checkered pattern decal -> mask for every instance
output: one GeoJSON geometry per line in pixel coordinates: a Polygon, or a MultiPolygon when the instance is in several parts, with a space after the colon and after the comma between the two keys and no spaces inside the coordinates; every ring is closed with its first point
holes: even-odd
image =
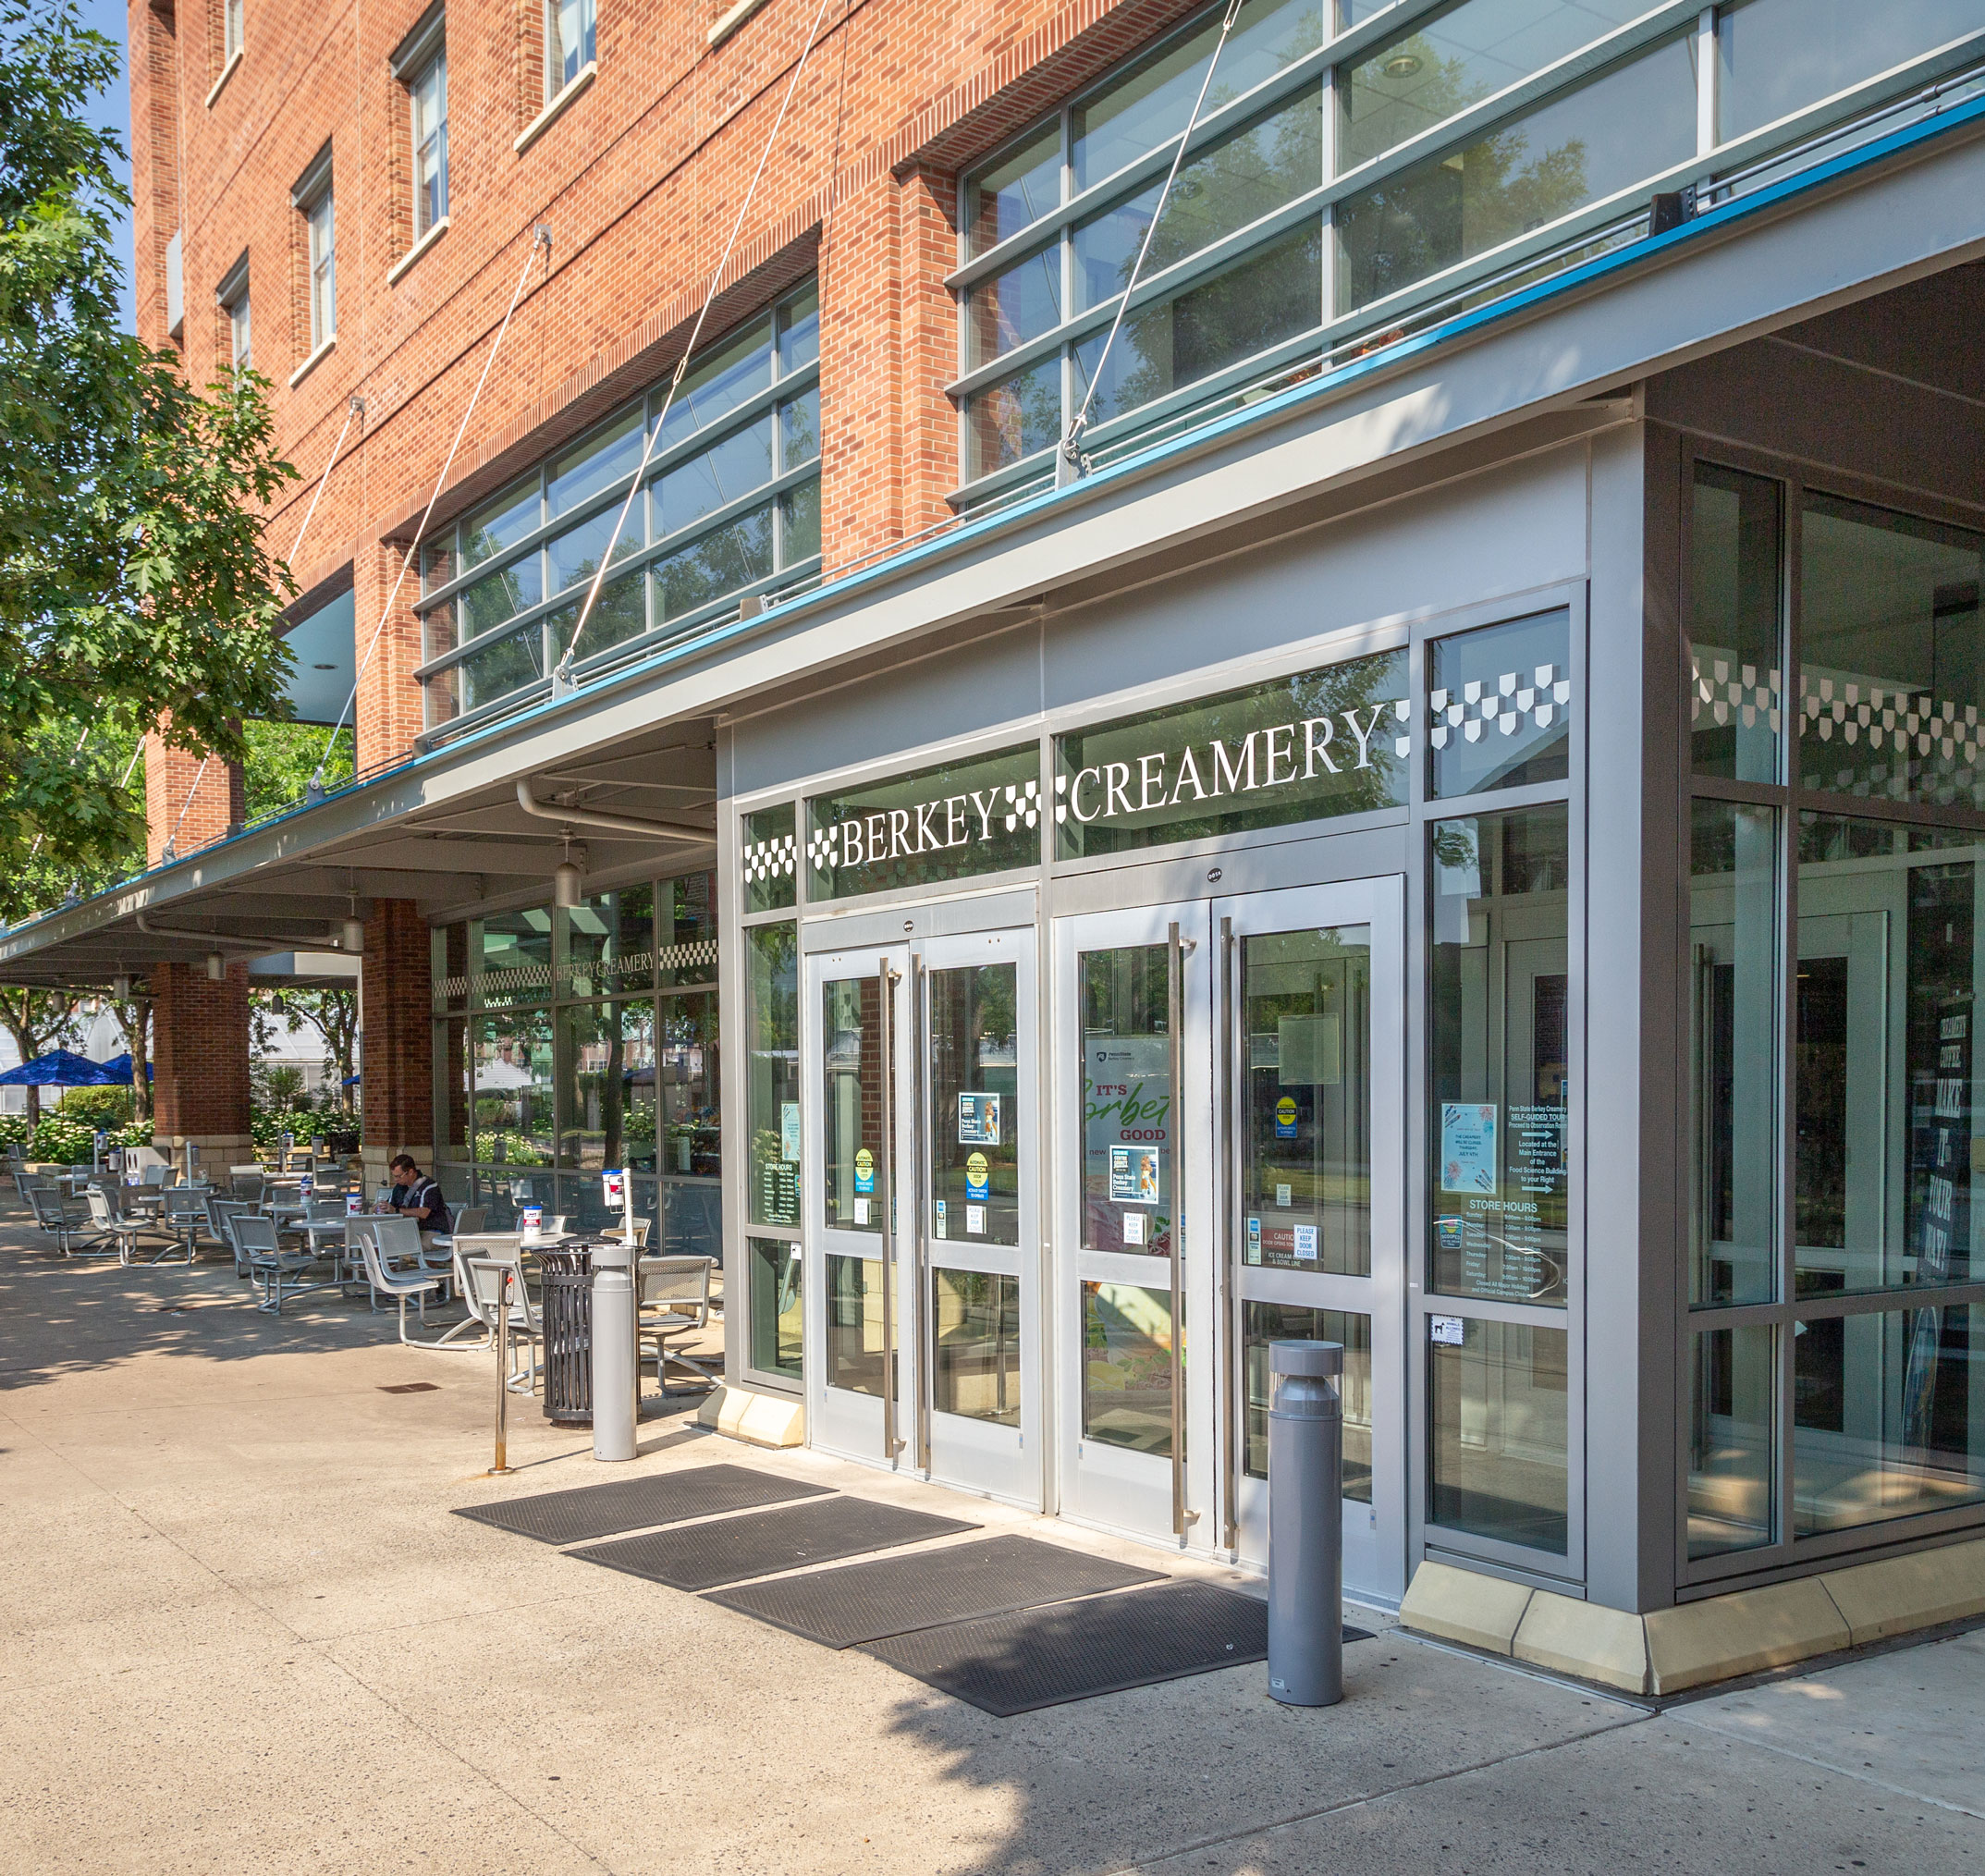
{"type": "Polygon", "coordinates": [[[1008,784],[1003,790],[1007,805],[1004,825],[1009,833],[1015,832],[1022,824],[1030,829],[1038,828],[1041,809],[1040,783],[1036,778],[1020,785],[1008,784]]]}
{"type": "Polygon", "coordinates": [[[1748,729],[1764,720],[1774,732],[1780,728],[1781,673],[1775,668],[1761,672],[1753,665],[1736,665],[1727,658],[1711,657],[1706,669],[1703,658],[1692,657],[1691,722],[1695,728],[1739,726],[1748,729]]]}
{"type": "Polygon", "coordinates": [[[741,855],[744,879],[748,884],[755,884],[792,877],[795,865],[796,835],[788,833],[770,840],[743,845],[741,855]]]}
{"type": "Polygon", "coordinates": [[[1527,725],[1549,730],[1567,708],[1572,693],[1568,672],[1555,665],[1542,665],[1528,672],[1507,672],[1491,681],[1470,681],[1457,692],[1436,688],[1429,696],[1430,742],[1436,751],[1448,747],[1451,740],[1479,742],[1492,732],[1508,737],[1527,725]]]}

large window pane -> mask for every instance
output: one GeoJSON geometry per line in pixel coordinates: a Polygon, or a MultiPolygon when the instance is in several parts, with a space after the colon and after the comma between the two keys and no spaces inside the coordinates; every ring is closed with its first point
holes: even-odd
{"type": "MultiPolygon", "coordinates": [[[[654,1072],[659,1078],[660,1137],[660,1171],[668,1177],[718,1178],[721,1172],[719,1102],[720,1060],[717,999],[713,993],[664,998],[660,1005],[660,1037],[654,1072]]],[[[653,1166],[653,1136],[651,1132],[648,1164],[653,1166]]]]}
{"type": "Polygon", "coordinates": [[[542,517],[538,479],[534,472],[529,479],[503,493],[459,524],[458,538],[463,570],[499,553],[537,528],[542,517]]]}
{"type": "Polygon", "coordinates": [[[826,1285],[826,1350],[827,1385],[856,1392],[880,1396],[884,1390],[883,1268],[880,1260],[830,1253],[822,1260],[826,1285]]]}
{"type": "MultiPolygon", "coordinates": [[[[574,656],[582,662],[595,654],[640,636],[647,629],[645,581],[638,570],[619,574],[603,583],[574,648],[574,656]]],[[[547,616],[545,622],[558,656],[573,642],[573,633],[584,603],[582,595],[547,616]]]]}
{"type": "Polygon", "coordinates": [[[769,576],[773,568],[773,509],[768,505],[710,532],[687,547],[655,563],[655,610],[658,620],[678,618],[769,576]]]}
{"type": "Polygon", "coordinates": [[[556,517],[633,472],[642,459],[643,438],[640,410],[629,411],[599,433],[556,461],[548,478],[547,490],[551,516],[556,517]]]}
{"type": "Polygon", "coordinates": [[[1719,25],[1721,138],[1734,139],[1979,29],[1982,22],[1974,0],[1890,0],[1873,8],[1861,0],[1754,0],[1722,11],[1719,25]]]}
{"type": "Polygon", "coordinates": [[[1435,1317],[1429,1350],[1430,1404],[1429,1520],[1447,1528],[1558,1555],[1566,1555],[1568,1530],[1568,1340],[1564,1331],[1502,1322],[1435,1317]]]}
{"type": "Polygon", "coordinates": [[[933,1406],[937,1411],[1012,1427],[1021,1424],[1020,1285],[1016,1277],[940,1268],[933,1271],[933,1406]]]}
{"type": "Polygon", "coordinates": [[[550,1168],[554,1160],[554,1073],[552,1023],[549,1012],[521,1012],[474,1022],[473,1071],[476,1150],[480,1163],[496,1167],[550,1168]]]}
{"type": "Polygon", "coordinates": [[[1782,486],[1774,481],[1700,463],[1696,472],[1691,525],[1691,575],[1689,610],[1692,758],[1696,772],[1770,784],[1777,780],[1782,707],[1782,486]]]}
{"type": "Polygon", "coordinates": [[[1975,946],[1979,933],[1978,851],[1974,837],[1807,813],[1799,830],[1796,1033],[1796,1282],[1799,1295],[1968,1281],[1972,1272],[1975,946]]]}
{"type": "Polygon", "coordinates": [[[658,479],[654,487],[656,539],[666,539],[763,485],[773,474],[771,431],[767,423],[759,418],[658,479]]]}
{"type": "Polygon", "coordinates": [[[567,956],[560,993],[582,998],[652,987],[655,968],[655,914],[653,888],[644,883],[586,898],[567,913],[567,956]]]}
{"type": "Polygon", "coordinates": [[[1985,1373],[1985,1311],[1963,1306],[1908,1309],[1854,1317],[1809,1319],[1796,1324],[1794,1455],[1795,1534],[1804,1536],[1985,1502],[1985,1407],[1979,1377],[1985,1373]]]}
{"type": "Polygon", "coordinates": [[[544,595],[540,558],[534,551],[502,570],[466,588],[457,598],[465,638],[476,638],[509,621],[517,613],[539,603],[544,595]]]}
{"type": "Polygon", "coordinates": [[[705,870],[661,882],[656,914],[657,965],[662,988],[716,984],[718,960],[718,929],[716,902],[716,875],[705,870]]]}
{"type": "Polygon", "coordinates": [[[1003,963],[934,971],[929,975],[930,1080],[929,1146],[932,1236],[1011,1246],[1019,1243],[1019,1140],[1033,1118],[1023,1111],[1017,1070],[1017,965],[1003,963]]]}
{"type": "Polygon", "coordinates": [[[1687,158],[1695,153],[1697,91],[1688,43],[1678,40],[1461,148],[1414,166],[1339,203],[1339,313],[1347,313],[1556,220],[1687,158]]]}
{"type": "Polygon", "coordinates": [[[554,595],[594,579],[611,539],[615,562],[639,552],[643,544],[643,519],[638,502],[621,527],[619,507],[612,506],[545,543],[550,570],[549,589],[554,595]]]}
{"type": "Polygon", "coordinates": [[[1376,48],[1355,65],[1340,70],[1338,89],[1341,104],[1339,172],[1346,171],[1558,60],[1648,10],[1641,0],[1467,0],[1376,48]]]}
{"type": "Polygon", "coordinates": [[[1430,1024],[1432,1105],[1429,1124],[1433,1288],[1451,1294],[1562,1306],[1567,1294],[1569,1170],[1566,1125],[1569,1081],[1568,910],[1570,859],[1566,809],[1553,806],[1437,823],[1432,830],[1434,901],[1430,1024]]]}
{"type": "Polygon", "coordinates": [[[553,938],[550,909],[531,906],[521,910],[489,914],[473,928],[478,935],[471,954],[476,958],[476,975],[471,986],[472,997],[481,1004],[550,1001],[552,995],[553,938]]]}
{"type": "MultiPolygon", "coordinates": [[[[657,451],[671,448],[769,386],[772,370],[772,343],[769,323],[760,320],[729,340],[689,372],[670,404],[657,451]]],[[[657,411],[663,398],[658,393],[655,400],[657,411]]]]}
{"type": "Polygon", "coordinates": [[[1858,795],[1985,808],[1985,764],[1980,763],[1979,711],[1985,705],[1985,645],[1979,631],[1980,537],[1966,532],[1811,493],[1803,509],[1799,765],[1805,787],[1858,795]]]}
{"type": "Polygon", "coordinates": [[[893,1165],[892,1142],[884,1124],[884,1003],[880,974],[825,982],[822,987],[823,1079],[821,1087],[822,1152],[821,1176],[826,1220],[828,1229],[880,1233],[884,1228],[883,1199],[893,1165]]]}
{"type": "Polygon", "coordinates": [[[1774,1330],[1767,1326],[1707,1330],[1690,1336],[1691,1418],[1688,1490],[1687,1552],[1695,1560],[1771,1543],[1776,1410],[1774,1330]]]}
{"type": "Polygon", "coordinates": [[[1061,363],[1059,356],[1039,362],[974,396],[967,408],[967,453],[969,479],[976,479],[1054,446],[1060,435],[1062,418],[1061,363]]]}
{"type": "Polygon", "coordinates": [[[777,316],[778,330],[777,346],[779,376],[784,377],[817,362],[819,342],[819,298],[817,287],[810,286],[780,305],[777,316]]]}
{"type": "Polygon", "coordinates": [[[1083,1248],[1170,1256],[1174,1178],[1168,951],[1164,945],[1084,953],[1079,959],[1083,1061],[1082,1141],[1084,1195],[1082,1238],[1083,1248]]]}
{"type": "Polygon", "coordinates": [[[1059,325],[1063,317],[1061,285],[1062,249],[1058,240],[1014,264],[972,288],[967,296],[965,325],[965,365],[970,370],[989,362],[1059,325]]]}
{"type": "Polygon", "coordinates": [[[747,1239],[749,1312],[749,1364],[759,1371],[799,1379],[803,1371],[802,1248],[797,1242],[754,1238],[747,1239]]]}
{"type": "Polygon", "coordinates": [[[569,1005],[558,1011],[559,1096],[559,1165],[592,1171],[642,1162],[640,1170],[653,1171],[656,1089],[655,1012],[652,1000],[643,999],[621,1002],[569,1005]]]}
{"type": "Polygon", "coordinates": [[[791,908],[795,901],[797,871],[796,807],[790,803],[744,815],[741,824],[740,868],[742,877],[744,908],[749,913],[791,908]]]}
{"type": "Polygon", "coordinates": [[[1317,1340],[1338,1343],[1344,1348],[1344,1369],[1340,1382],[1342,1419],[1342,1497],[1369,1505],[1372,1493],[1371,1318],[1359,1314],[1251,1301],[1244,1306],[1245,1403],[1244,1467],[1249,1478],[1268,1478],[1268,1412],[1272,1403],[1269,1343],[1285,1340],[1317,1340]]]}
{"type": "Polygon", "coordinates": [[[1559,610],[1431,641],[1428,664],[1431,793],[1446,797],[1565,779],[1570,772],[1571,682],[1569,614],[1559,610]]]}
{"type": "Polygon", "coordinates": [[[492,703],[541,681],[544,676],[543,633],[540,624],[536,621],[461,659],[452,671],[460,712],[467,712],[492,703]]]}
{"type": "Polygon", "coordinates": [[[801,1147],[798,1037],[799,1025],[797,929],[790,922],[750,927],[743,936],[746,962],[746,1097],[748,1217],[753,1223],[797,1228],[800,1221],[799,1183],[801,1147]]]}
{"type": "Polygon", "coordinates": [[[1690,1298],[1695,1305],[1770,1301],[1775,1294],[1779,1007],[1780,987],[1777,904],[1777,814],[1770,809],[1698,799],[1693,803],[1690,895],[1692,1171],[1690,1298]]]}
{"type": "Polygon", "coordinates": [[[1171,1450],[1172,1330],[1170,1293],[1128,1285],[1090,1282],[1083,1284],[1083,1355],[1082,1438],[1169,1458],[1171,1450]]]}
{"type": "Polygon", "coordinates": [[[969,180],[965,193],[968,255],[978,255],[1023,230],[1060,203],[1062,160],[1060,123],[1049,123],[969,180]]]}

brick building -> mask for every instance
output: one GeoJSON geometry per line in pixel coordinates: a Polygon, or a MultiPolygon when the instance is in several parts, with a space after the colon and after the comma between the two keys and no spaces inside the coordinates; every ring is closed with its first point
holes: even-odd
{"type": "Polygon", "coordinates": [[[159,1000],[162,1129],[215,1147],[246,1133],[244,962],[362,950],[366,1159],[409,1145],[497,1226],[527,1201],[585,1218],[603,1166],[625,1161],[661,1240],[723,1257],[729,1300],[726,1419],[1250,1567],[1264,1554],[1268,1343],[1313,1335],[1344,1345],[1349,1580],[1435,1628],[1640,1689],[1833,1645],[1864,1591],[1892,1625],[1938,1618],[1985,1525],[1985,1330],[1970,1029],[1979,880],[1980,277],[1985,216],[1985,11],[1973,0],[1747,0],[1710,7],[1515,0],[1249,0],[1231,12],[1162,0],[749,0],[650,18],[607,0],[482,0],[308,11],[287,0],[133,0],[140,330],[208,374],[245,360],[270,377],[281,448],[301,472],[270,525],[294,560],[300,710],[356,722],[358,779],[245,828],[237,780],[154,749],[147,873],[0,938],[0,975],[32,982],[150,973],[159,1000]]]}

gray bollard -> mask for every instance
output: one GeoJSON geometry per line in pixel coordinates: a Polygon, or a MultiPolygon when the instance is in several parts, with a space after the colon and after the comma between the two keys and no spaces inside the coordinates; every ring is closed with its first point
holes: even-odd
{"type": "Polygon", "coordinates": [[[1342,1404],[1337,1382],[1344,1366],[1342,1344],[1314,1341],[1282,1341],[1269,1344],[1274,1390],[1268,1417],[1268,1669],[1270,1698],[1287,1705],[1327,1707],[1342,1699],[1342,1404]]]}
{"type": "Polygon", "coordinates": [[[623,1261],[603,1262],[595,1250],[592,1278],[592,1413],[594,1457],[600,1461],[624,1461],[636,1457],[635,1408],[635,1302],[631,1273],[623,1261]]]}

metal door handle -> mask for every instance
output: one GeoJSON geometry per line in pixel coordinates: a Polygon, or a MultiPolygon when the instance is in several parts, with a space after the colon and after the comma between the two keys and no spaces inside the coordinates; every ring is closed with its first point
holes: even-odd
{"type": "Polygon", "coordinates": [[[1182,1261],[1184,1246],[1185,1179],[1182,1069],[1183,958],[1194,947],[1192,941],[1182,939],[1179,924],[1173,921],[1168,927],[1168,1033],[1170,1086],[1170,1127],[1173,1162],[1170,1270],[1171,1327],[1170,1344],[1170,1450],[1174,1534],[1182,1537],[1197,1514],[1186,1507],[1182,1261]]]}

